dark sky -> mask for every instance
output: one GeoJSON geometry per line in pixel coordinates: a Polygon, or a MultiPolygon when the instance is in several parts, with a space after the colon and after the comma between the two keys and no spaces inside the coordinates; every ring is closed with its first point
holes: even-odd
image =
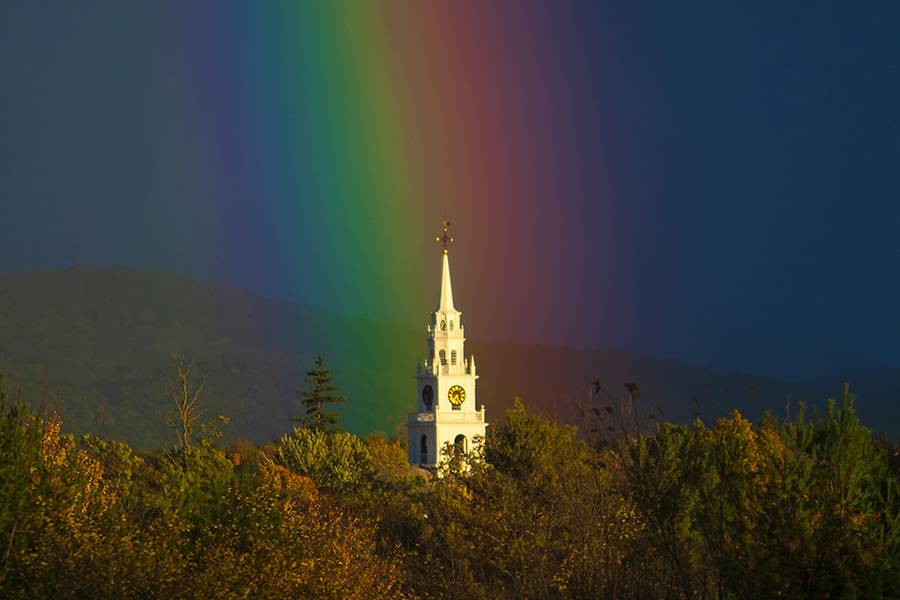
{"type": "MultiPolygon", "coordinates": [[[[900,5],[886,2],[840,3],[766,2],[744,5],[711,2],[643,4],[622,18],[640,28],[632,33],[643,45],[631,57],[622,52],[607,83],[638,71],[654,75],[618,98],[615,112],[622,118],[609,127],[625,152],[614,155],[615,171],[626,175],[637,190],[638,201],[623,207],[628,219],[644,229],[633,233],[647,240],[639,262],[650,274],[647,295],[668,297],[668,303],[642,306],[667,311],[666,317],[649,321],[669,332],[668,353],[689,352],[713,362],[733,354],[732,368],[751,361],[777,371],[781,360],[797,360],[798,370],[811,369],[813,347],[836,352],[856,352],[898,362],[900,284],[894,274],[900,253],[900,117],[900,5]],[[681,248],[673,261],[656,253],[658,246],[681,248]],[[710,339],[710,330],[721,332],[721,340],[710,339]]],[[[611,9],[605,12],[607,24],[617,13],[611,9]]]]}
{"type": "MultiPolygon", "coordinates": [[[[621,301],[596,329],[572,324],[544,337],[555,343],[624,347],[729,368],[799,376],[900,362],[900,236],[900,2],[693,2],[594,2],[562,6],[553,17],[565,39],[558,45],[571,61],[566,75],[577,94],[571,118],[585,131],[577,167],[588,180],[595,161],[613,173],[621,197],[613,217],[627,255],[606,283],[586,283],[587,295],[620,293],[621,301]]],[[[270,295],[293,297],[296,291],[255,274],[250,266],[227,269],[205,254],[188,253],[186,221],[202,212],[204,204],[190,201],[192,174],[152,140],[176,144],[181,123],[164,118],[179,111],[150,106],[176,84],[165,70],[166,54],[185,32],[162,9],[87,1],[70,7],[8,0],[0,9],[0,272],[87,263],[147,266],[235,284],[270,295]]],[[[612,220],[605,206],[580,213],[599,222],[612,220]]]]}

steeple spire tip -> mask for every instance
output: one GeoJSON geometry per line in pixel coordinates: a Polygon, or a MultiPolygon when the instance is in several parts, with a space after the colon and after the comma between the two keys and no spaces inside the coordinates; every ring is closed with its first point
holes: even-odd
{"type": "Polygon", "coordinates": [[[448,250],[450,245],[454,240],[449,234],[450,223],[447,219],[442,222],[442,236],[436,237],[436,241],[443,243],[443,255],[439,305],[436,311],[455,311],[453,300],[451,280],[450,275],[448,250]]]}

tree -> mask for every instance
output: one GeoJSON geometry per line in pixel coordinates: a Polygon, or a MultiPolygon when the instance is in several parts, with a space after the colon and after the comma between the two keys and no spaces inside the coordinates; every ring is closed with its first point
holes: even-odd
{"type": "Polygon", "coordinates": [[[295,428],[292,432],[283,436],[276,444],[272,459],[274,463],[311,478],[318,488],[331,492],[338,491],[353,491],[357,492],[376,479],[376,475],[368,450],[360,438],[345,432],[325,432],[317,429],[305,428],[295,428]]]}
{"type": "Polygon", "coordinates": [[[175,379],[167,384],[167,393],[173,400],[175,404],[175,415],[164,415],[164,420],[172,429],[175,434],[182,468],[186,473],[189,469],[188,458],[192,439],[199,425],[198,421],[202,413],[199,403],[200,398],[205,386],[206,378],[202,376],[200,382],[196,383],[192,374],[195,365],[194,361],[187,363],[177,355],[173,355],[176,371],[175,379]]]}
{"type": "Polygon", "coordinates": [[[686,598],[725,598],[896,597],[887,593],[898,586],[900,546],[900,503],[896,478],[890,471],[885,452],[855,415],[853,394],[845,387],[840,403],[830,400],[826,416],[807,419],[803,405],[793,418],[781,422],[768,413],[757,426],[735,411],[709,428],[698,419],[692,426],[661,423],[652,434],[627,434],[618,446],[625,474],[625,494],[633,500],[664,563],[659,572],[666,587],[686,598]]]}
{"type": "Polygon", "coordinates": [[[422,514],[411,516],[409,546],[419,558],[410,565],[417,592],[423,597],[500,598],[665,598],[664,590],[654,585],[643,560],[647,553],[637,539],[643,528],[631,503],[619,494],[613,471],[598,465],[604,457],[578,436],[574,426],[560,425],[527,412],[519,400],[503,421],[494,424],[481,449],[469,451],[467,469],[446,469],[416,498],[422,514]]]}
{"type": "Polygon", "coordinates": [[[333,394],[339,389],[332,381],[330,370],[325,367],[322,356],[318,355],[314,368],[308,372],[304,380],[309,389],[301,389],[296,392],[301,398],[305,413],[303,417],[294,417],[290,420],[302,423],[302,427],[319,431],[333,431],[338,429],[338,413],[330,413],[323,410],[325,404],[337,404],[345,402],[345,397],[333,394]]]}

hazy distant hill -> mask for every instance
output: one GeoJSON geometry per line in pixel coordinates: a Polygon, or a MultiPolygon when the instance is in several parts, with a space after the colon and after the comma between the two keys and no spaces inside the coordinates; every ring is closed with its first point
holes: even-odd
{"type": "MultiPolygon", "coordinates": [[[[30,399],[42,398],[59,409],[71,431],[96,431],[146,447],[167,443],[171,437],[159,416],[170,407],[163,386],[171,371],[171,353],[194,357],[209,376],[206,404],[210,417],[223,413],[232,419],[227,431],[257,441],[271,439],[291,427],[287,419],[298,411],[294,392],[317,353],[322,352],[348,399],[343,423],[354,432],[391,431],[404,423],[406,411],[414,405],[413,367],[424,351],[423,330],[331,315],[296,303],[265,299],[231,288],[147,270],[75,268],[0,276],[0,372],[7,376],[7,387],[22,386],[30,399]]],[[[641,406],[661,411],[664,418],[687,421],[697,406],[704,418],[722,414],[734,406],[756,417],[765,406],[782,411],[785,396],[821,402],[825,390],[837,394],[840,382],[828,381],[803,386],[739,374],[725,373],[635,354],[485,343],[473,339],[468,348],[475,352],[480,374],[479,399],[487,403],[490,419],[500,418],[516,394],[524,397],[526,405],[562,420],[578,420],[573,405],[581,401],[597,378],[618,397],[626,381],[641,384],[641,406]]],[[[880,417],[897,413],[871,410],[875,399],[864,398],[868,413],[894,435],[896,419],[880,417]]],[[[897,391],[896,385],[876,388],[881,400],[897,391]]]]}
{"type": "Polygon", "coordinates": [[[732,333],[708,359],[700,361],[704,365],[717,369],[738,368],[744,372],[762,373],[781,379],[801,381],[832,377],[835,373],[853,373],[891,368],[890,364],[886,361],[862,352],[846,351],[829,342],[828,331],[822,331],[819,339],[810,339],[790,336],[780,337],[767,337],[751,336],[732,333]]]}
{"type": "Polygon", "coordinates": [[[882,368],[856,371],[818,379],[810,383],[810,387],[821,390],[839,390],[844,382],[850,382],[852,391],[859,399],[857,406],[862,421],[877,430],[887,434],[894,439],[900,439],[900,368],[882,368]]]}
{"type": "Polygon", "coordinates": [[[75,431],[98,430],[105,434],[123,436],[140,445],[156,445],[169,436],[159,415],[169,407],[164,393],[165,381],[172,371],[171,353],[197,358],[200,369],[209,373],[206,403],[210,416],[221,414],[231,417],[231,431],[256,440],[271,438],[288,428],[288,417],[297,413],[295,391],[318,351],[323,353],[352,401],[347,408],[347,424],[355,430],[392,429],[402,413],[399,390],[408,382],[420,336],[383,325],[331,316],[294,303],[259,298],[231,288],[194,281],[179,276],[143,270],[77,268],[0,276],[0,370],[12,385],[23,385],[31,398],[42,395],[45,383],[49,401],[60,409],[69,427],[75,431]],[[402,348],[410,345],[407,356],[380,351],[387,341],[402,348]],[[386,375],[405,362],[406,369],[399,381],[386,375]],[[353,347],[359,339],[374,340],[369,348],[353,347]],[[389,407],[388,418],[374,408],[383,402],[389,407]]]}

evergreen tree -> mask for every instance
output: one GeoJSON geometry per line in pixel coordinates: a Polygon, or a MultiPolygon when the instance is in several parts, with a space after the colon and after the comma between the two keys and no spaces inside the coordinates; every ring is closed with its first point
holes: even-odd
{"type": "Polygon", "coordinates": [[[322,431],[333,431],[338,430],[338,419],[339,413],[331,413],[323,410],[326,404],[337,404],[345,402],[345,397],[336,395],[337,387],[332,380],[330,370],[326,368],[321,355],[319,355],[312,370],[308,372],[304,380],[308,389],[301,389],[296,391],[301,400],[305,413],[302,417],[292,417],[292,421],[301,423],[304,428],[322,431]]]}

